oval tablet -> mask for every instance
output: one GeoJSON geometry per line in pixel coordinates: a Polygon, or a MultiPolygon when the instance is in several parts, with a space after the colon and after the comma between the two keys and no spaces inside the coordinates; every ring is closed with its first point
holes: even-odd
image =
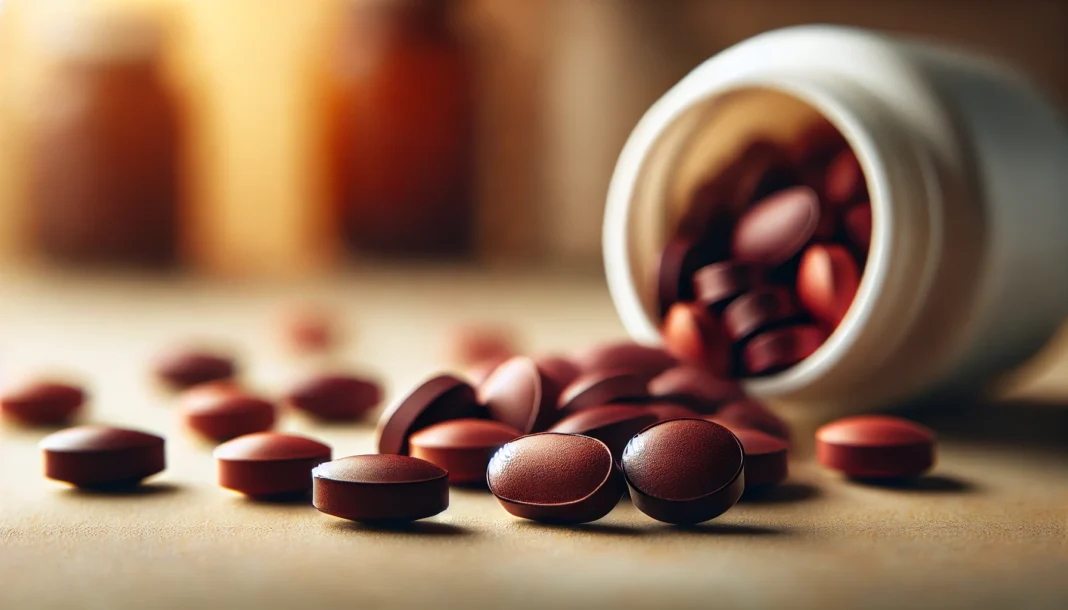
{"type": "Polygon", "coordinates": [[[490,490],[509,513],[522,518],[551,523],[582,523],[597,520],[608,514],[621,498],[624,491],[623,481],[608,447],[600,441],[586,436],[554,433],[540,433],[519,438],[503,446],[491,459],[487,472],[487,482],[490,490]]]}
{"type": "Polygon", "coordinates": [[[297,385],[287,394],[286,401],[292,407],[321,419],[331,421],[350,421],[360,419],[377,406],[382,400],[382,388],[377,382],[365,378],[349,375],[322,375],[310,378],[297,385]]]}
{"type": "Polygon", "coordinates": [[[673,524],[694,524],[709,520],[723,513],[737,502],[744,489],[744,452],[740,441],[726,427],[701,419],[675,419],[653,425],[634,437],[627,446],[622,459],[622,467],[631,491],[631,498],[636,507],[654,519],[673,524]]]}
{"type": "Polygon", "coordinates": [[[863,415],[840,419],[820,427],[816,433],[818,461],[825,466],[842,472],[849,477],[877,479],[914,477],[923,473],[933,466],[935,459],[935,435],[931,430],[919,424],[897,417],[881,415],[863,415]]]}
{"type": "Polygon", "coordinates": [[[444,511],[449,505],[448,471],[424,460],[407,456],[378,454],[351,456],[324,463],[312,469],[313,505],[321,512],[345,519],[362,522],[387,524],[408,522],[432,516],[444,511]]]}
{"type": "Polygon", "coordinates": [[[815,244],[808,247],[803,254],[798,271],[796,288],[799,301],[810,314],[819,322],[832,329],[837,326],[845,315],[853,301],[859,287],[860,273],[858,266],[852,255],[845,247],[835,244],[815,244]]]}
{"type": "Polygon", "coordinates": [[[616,403],[639,402],[648,398],[647,379],[642,375],[625,371],[601,371],[580,376],[561,393],[559,407],[561,411],[572,412],[592,407],[616,403]]]}
{"type": "Polygon", "coordinates": [[[165,466],[164,441],[162,437],[134,430],[107,426],[90,425],[70,428],[56,432],[42,439],[39,445],[44,455],[44,472],[46,477],[84,488],[119,489],[139,484],[145,478],[162,471],[165,466]]]}
{"type": "Polygon", "coordinates": [[[548,428],[557,418],[556,405],[560,391],[551,378],[544,373],[530,357],[518,356],[503,362],[478,388],[478,402],[485,406],[491,418],[504,423],[524,433],[548,428]]]}
{"type": "Polygon", "coordinates": [[[458,419],[439,423],[428,427],[412,435],[409,440],[411,455],[435,464],[448,471],[450,484],[485,483],[488,463],[492,456],[501,446],[521,436],[521,432],[501,422],[478,419],[458,419]]]}
{"type": "Polygon", "coordinates": [[[216,447],[213,454],[217,462],[218,482],[221,487],[236,491],[256,499],[265,499],[305,495],[312,489],[311,471],[314,467],[331,459],[330,446],[306,437],[281,433],[261,432],[237,437],[216,447]]]}
{"type": "Polygon", "coordinates": [[[810,187],[798,186],[779,191],[757,202],[744,213],[735,227],[731,244],[733,258],[746,262],[753,262],[771,266],[778,266],[788,261],[801,251],[813,236],[819,224],[821,210],[817,194],[810,187]]]}
{"type": "Polygon", "coordinates": [[[269,430],[274,426],[276,417],[274,405],[265,399],[249,394],[230,384],[222,383],[203,384],[185,391],[180,398],[180,409],[182,417],[187,427],[208,440],[223,441],[247,434],[269,430]]]}
{"type": "Polygon", "coordinates": [[[631,438],[647,426],[657,421],[657,415],[640,406],[622,405],[605,405],[586,408],[571,414],[559,421],[548,431],[553,432],[584,435],[599,440],[609,447],[614,459],[618,463],[621,458],[623,450],[631,438]]]}
{"type": "Polygon", "coordinates": [[[481,410],[477,402],[474,388],[463,380],[450,375],[440,375],[427,380],[396,402],[382,414],[377,431],[378,440],[377,445],[379,453],[406,455],[409,451],[408,438],[416,431],[442,421],[479,416],[481,410]]]}
{"type": "Polygon", "coordinates": [[[671,307],[666,317],[661,331],[666,349],[674,356],[684,362],[701,367],[714,374],[726,376],[730,366],[730,342],[720,322],[711,316],[703,306],[695,303],[678,303],[671,307]]]}
{"type": "Polygon", "coordinates": [[[45,381],[38,381],[7,390],[0,399],[0,413],[23,424],[41,426],[61,424],[70,421],[83,405],[86,399],[86,393],[82,388],[69,384],[45,381]]]}
{"type": "Polygon", "coordinates": [[[236,375],[236,367],[232,358],[225,355],[189,349],[173,351],[162,356],[155,362],[154,373],[159,381],[170,388],[178,390],[209,382],[231,379],[236,375]]]}

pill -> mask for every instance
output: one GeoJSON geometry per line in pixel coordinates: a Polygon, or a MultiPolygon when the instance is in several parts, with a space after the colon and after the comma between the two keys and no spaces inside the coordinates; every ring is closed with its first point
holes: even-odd
{"type": "Polygon", "coordinates": [[[764,282],[764,271],[759,265],[732,261],[724,261],[703,267],[694,273],[693,278],[695,297],[703,306],[719,312],[738,296],[761,286],[764,282]]]}
{"type": "Polygon", "coordinates": [[[433,516],[447,510],[449,503],[448,472],[440,467],[424,460],[404,455],[378,454],[345,457],[318,465],[312,471],[313,506],[323,513],[349,520],[381,525],[400,524],[433,516]]]}
{"type": "Polygon", "coordinates": [[[584,523],[602,518],[618,503],[624,492],[624,484],[608,446],[598,440],[583,435],[552,433],[541,433],[522,437],[506,444],[491,458],[487,473],[487,482],[490,490],[508,512],[519,517],[548,523],[584,523]]]}
{"type": "Polygon", "coordinates": [[[627,445],[622,458],[622,467],[634,505],[650,517],[667,523],[684,525],[700,523],[714,518],[725,512],[738,501],[745,487],[743,447],[737,437],[721,425],[701,419],[675,419],[654,424],[635,436],[627,445]]]}
{"type": "Polygon", "coordinates": [[[286,396],[286,403],[294,408],[324,420],[337,421],[348,421],[360,419],[377,406],[382,400],[382,388],[376,381],[366,378],[352,375],[328,374],[315,376],[298,383],[286,396]]]}
{"type": "Polygon", "coordinates": [[[48,478],[69,483],[78,487],[92,489],[121,489],[137,485],[144,479],[161,471],[165,468],[164,438],[155,435],[135,430],[99,425],[88,425],[65,429],[54,433],[41,440],[39,446],[44,456],[44,474],[48,478]]]}
{"type": "Polygon", "coordinates": [[[560,395],[559,410],[566,412],[572,412],[587,408],[617,403],[639,402],[648,399],[647,381],[644,376],[630,372],[608,370],[583,375],[570,384],[560,395]]]}
{"type": "Polygon", "coordinates": [[[742,341],[761,331],[769,329],[799,318],[801,312],[795,303],[792,294],[782,287],[770,287],[757,290],[741,295],[726,307],[722,315],[723,326],[730,338],[735,341],[742,341]]]}
{"type": "Polygon", "coordinates": [[[720,322],[709,314],[703,307],[695,303],[676,303],[670,310],[664,321],[662,333],[666,349],[679,360],[704,368],[714,374],[726,376],[730,368],[730,355],[729,340],[720,322]]]}
{"type": "Polygon", "coordinates": [[[930,429],[902,418],[882,415],[864,415],[844,418],[827,424],[819,428],[816,433],[818,461],[826,467],[843,472],[847,476],[860,479],[888,479],[914,477],[922,474],[933,466],[935,459],[935,435],[930,429]]]}
{"type": "Polygon", "coordinates": [[[696,418],[701,417],[701,414],[681,404],[670,402],[652,402],[647,404],[642,405],[646,411],[656,416],[658,422],[676,419],[696,418]]]}
{"type": "Polygon", "coordinates": [[[621,458],[623,449],[632,437],[647,426],[657,421],[657,415],[639,406],[625,405],[604,405],[583,409],[566,416],[554,425],[549,431],[588,436],[602,441],[610,450],[617,464],[621,458]]]}
{"type": "Polygon", "coordinates": [[[732,430],[743,428],[755,429],[789,442],[791,436],[788,424],[773,412],[758,401],[751,399],[744,399],[729,403],[723,406],[714,413],[715,419],[732,430]]]}
{"type": "Polygon", "coordinates": [[[491,456],[504,444],[521,436],[521,432],[506,424],[490,420],[466,418],[437,423],[413,434],[409,440],[411,456],[433,463],[448,471],[450,484],[467,484],[476,483],[485,484],[487,467],[491,456]]]}
{"type": "Polygon", "coordinates": [[[524,433],[545,430],[555,422],[558,417],[556,406],[560,391],[551,378],[541,371],[533,359],[523,356],[517,356],[502,363],[478,388],[478,402],[485,406],[491,418],[506,424],[524,433]]]}
{"type": "Polygon", "coordinates": [[[865,185],[863,173],[857,157],[852,150],[847,149],[841,151],[832,159],[827,168],[823,190],[824,199],[833,206],[841,206],[849,203],[864,195],[865,185]]]}
{"type": "Polygon", "coordinates": [[[471,365],[490,360],[502,360],[512,357],[518,352],[515,331],[508,326],[488,323],[469,323],[455,326],[446,337],[445,356],[448,362],[461,365],[471,365]]]}
{"type": "Polygon", "coordinates": [[[227,356],[200,351],[190,350],[177,350],[164,355],[156,361],[154,370],[157,378],[165,385],[173,389],[182,389],[209,382],[230,379],[236,375],[236,369],[233,359],[227,356]]]}
{"type": "Polygon", "coordinates": [[[796,287],[798,299],[802,305],[817,321],[832,329],[838,325],[850,307],[858,289],[860,277],[858,266],[851,253],[842,246],[835,244],[813,244],[807,248],[802,256],[799,268],[796,287]]]}
{"type": "Polygon", "coordinates": [[[758,430],[746,428],[729,428],[741,442],[745,457],[744,471],[746,492],[777,484],[785,480],[788,475],[788,451],[789,445],[786,441],[758,430]]]}
{"type": "Polygon", "coordinates": [[[237,437],[216,447],[213,454],[217,462],[218,483],[221,487],[239,492],[255,499],[269,499],[305,496],[312,488],[311,470],[316,466],[331,460],[331,448],[325,444],[303,436],[269,432],[260,432],[237,437]]]}
{"type": "Polygon", "coordinates": [[[668,242],[663,248],[657,268],[657,291],[659,300],[660,314],[664,315],[673,304],[682,301],[689,301],[694,298],[692,282],[693,273],[698,269],[716,261],[717,257],[712,254],[705,242],[699,242],[689,238],[679,236],[668,242]]]}
{"type": "Polygon", "coordinates": [[[865,253],[869,250],[872,233],[872,210],[869,202],[861,202],[850,207],[843,213],[843,223],[847,234],[851,241],[861,252],[865,253]]]}
{"type": "Polygon", "coordinates": [[[736,381],[716,376],[699,367],[683,365],[669,369],[649,382],[648,389],[651,396],[656,400],[661,401],[682,403],[701,413],[714,413],[724,402],[742,397],[742,390],[736,381]]]}
{"type": "Polygon", "coordinates": [[[769,331],[757,335],[744,346],[744,360],[748,373],[755,375],[770,374],[784,370],[805,359],[818,349],[826,339],[826,333],[817,327],[809,325],[797,325],[769,331]]]}
{"type": "Polygon", "coordinates": [[[0,412],[6,417],[26,425],[43,426],[62,424],[71,420],[82,407],[86,400],[86,392],[80,387],[65,383],[46,381],[35,381],[7,390],[0,398],[0,412]]]}
{"type": "Polygon", "coordinates": [[[440,375],[423,382],[406,395],[395,402],[381,415],[377,430],[377,449],[380,454],[394,454],[407,455],[409,451],[408,441],[411,434],[436,423],[454,419],[478,417],[482,412],[473,387],[459,378],[449,375],[440,375]]]}
{"type": "Polygon", "coordinates": [[[512,356],[507,357],[498,357],[485,360],[464,367],[464,371],[466,376],[474,386],[481,385],[492,374],[495,369],[512,356]]]}
{"type": "Polygon", "coordinates": [[[576,355],[575,360],[583,372],[590,373],[600,371],[627,371],[651,378],[678,364],[678,360],[662,348],[643,345],[628,341],[614,341],[600,344],[576,355]]]}
{"type": "Polygon", "coordinates": [[[820,220],[820,204],[816,193],[810,187],[798,186],[779,191],[753,204],[739,219],[732,234],[731,249],[733,258],[743,261],[775,266],[783,264],[798,254],[814,235],[820,220]]]}
{"type": "Polygon", "coordinates": [[[221,442],[247,434],[269,430],[274,426],[276,417],[274,405],[265,399],[250,394],[227,382],[217,382],[209,384],[203,384],[186,390],[180,397],[180,412],[185,425],[192,431],[209,440],[221,442]]]}
{"type": "Polygon", "coordinates": [[[556,387],[563,388],[567,386],[581,374],[582,370],[578,364],[573,360],[565,356],[554,355],[536,358],[535,362],[539,369],[555,383],[556,387]]]}

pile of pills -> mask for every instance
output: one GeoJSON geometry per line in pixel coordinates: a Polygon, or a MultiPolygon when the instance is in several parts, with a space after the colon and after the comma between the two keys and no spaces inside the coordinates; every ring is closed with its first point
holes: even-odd
{"type": "Polygon", "coordinates": [[[871,238],[871,211],[866,184],[857,158],[836,131],[822,126],[800,140],[801,144],[793,151],[762,141],[750,145],[734,164],[697,191],[689,212],[660,254],[656,280],[664,341],[671,354],[721,375],[737,377],[767,375],[787,369],[812,354],[843,319],[856,294],[871,238]]]}

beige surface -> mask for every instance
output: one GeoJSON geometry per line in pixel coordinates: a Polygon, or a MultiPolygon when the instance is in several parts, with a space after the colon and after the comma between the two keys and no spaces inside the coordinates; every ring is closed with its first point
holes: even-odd
{"type": "MultiPolygon", "coordinates": [[[[273,393],[316,363],[289,359],[273,343],[270,323],[280,304],[299,298],[338,303],[358,329],[346,361],[380,372],[392,388],[403,388],[436,369],[443,322],[484,317],[518,320],[535,350],[564,349],[621,333],[600,282],[577,279],[544,281],[426,271],[416,274],[372,274],[332,287],[213,286],[112,281],[6,279],[0,306],[0,369],[5,380],[49,368],[83,372],[94,392],[90,420],[127,424],[167,434],[169,468],[140,494],[115,497],[79,493],[42,479],[36,442],[44,432],[0,427],[0,608],[137,608],[454,607],[767,607],[780,602],[792,607],[1068,607],[1068,468],[1065,411],[1055,408],[975,411],[969,426],[934,425],[946,436],[939,466],[925,489],[899,490],[852,485],[802,459],[795,462],[789,501],[739,505],[718,520],[690,532],[652,522],[626,503],[595,525],[570,529],[545,527],[512,519],[484,492],[455,491],[449,511],[406,532],[375,532],[322,515],[308,506],[255,504],[216,488],[210,450],[179,431],[168,398],[152,389],[145,379],[145,359],[172,340],[192,336],[222,339],[242,349],[253,384],[273,393]],[[1024,414],[1006,425],[1004,413],[1024,414]]],[[[371,450],[370,427],[324,427],[290,416],[281,425],[330,441],[339,456],[371,450]]]]}

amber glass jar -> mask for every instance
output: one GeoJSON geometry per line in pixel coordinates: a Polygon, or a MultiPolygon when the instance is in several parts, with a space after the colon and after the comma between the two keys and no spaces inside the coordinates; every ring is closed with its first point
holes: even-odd
{"type": "Polygon", "coordinates": [[[160,33],[151,23],[118,17],[57,25],[51,51],[55,51],[55,71],[38,107],[32,154],[31,216],[37,248],[48,258],[65,264],[156,266],[172,264],[176,258],[179,175],[178,169],[179,125],[174,103],[159,74],[160,33]]]}
{"type": "Polygon", "coordinates": [[[448,0],[361,0],[351,2],[338,58],[330,125],[332,145],[334,190],[346,241],[353,250],[373,254],[396,256],[463,255],[471,249],[473,226],[473,120],[472,67],[466,47],[450,25],[448,0]]]}

